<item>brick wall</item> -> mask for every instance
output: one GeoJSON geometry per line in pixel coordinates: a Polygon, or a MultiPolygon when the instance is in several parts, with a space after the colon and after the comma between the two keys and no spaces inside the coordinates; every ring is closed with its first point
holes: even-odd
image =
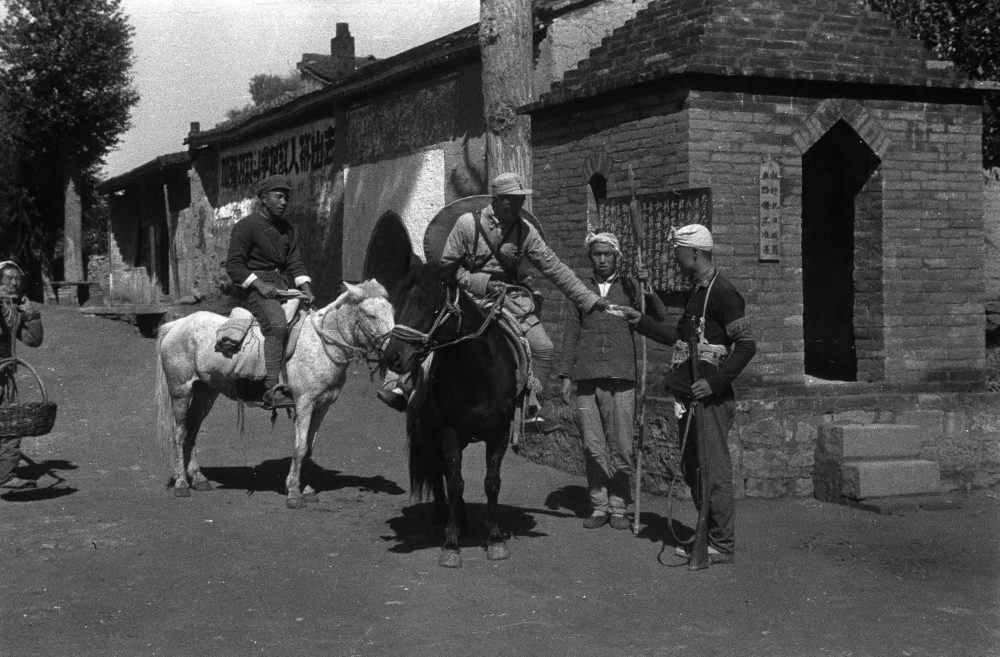
{"type": "MultiPolygon", "coordinates": [[[[820,422],[865,420],[895,421],[937,402],[941,414],[960,397],[929,397],[900,391],[947,381],[961,388],[975,386],[984,379],[983,314],[983,180],[979,163],[980,114],[976,105],[919,103],[893,99],[797,98],[779,94],[753,94],[731,89],[665,92],[649,86],[629,97],[619,95],[537,112],[533,117],[535,211],[558,255],[583,275],[589,270],[581,242],[586,229],[588,163],[609,158],[608,196],[628,195],[627,165],[632,163],[639,194],[705,186],[712,188],[716,261],[743,291],[758,339],[758,355],[738,381],[737,386],[782,385],[790,390],[784,401],[769,400],[762,387],[741,395],[740,419],[730,438],[738,490],[752,496],[810,495],[815,428],[820,422]],[[803,155],[838,121],[845,120],[880,161],[876,174],[864,185],[855,204],[855,319],[860,381],[853,390],[827,385],[814,388],[811,396],[795,397],[810,388],[803,371],[801,219],[803,155]],[[777,264],[758,260],[760,162],[769,156],[779,163],[782,175],[782,258],[777,264]]],[[[1000,468],[993,435],[1000,427],[989,398],[970,401],[964,415],[952,417],[963,429],[943,424],[941,441],[926,446],[928,455],[961,454],[941,462],[947,470],[993,476],[1000,468]]],[[[647,430],[647,488],[664,491],[676,465],[676,426],[660,383],[664,351],[653,350],[647,430]]],[[[531,458],[582,473],[579,442],[570,409],[556,402],[548,412],[562,422],[557,433],[527,438],[526,451],[531,458]]],[[[542,283],[549,303],[543,321],[558,346],[564,305],[557,291],[542,283]]]]}

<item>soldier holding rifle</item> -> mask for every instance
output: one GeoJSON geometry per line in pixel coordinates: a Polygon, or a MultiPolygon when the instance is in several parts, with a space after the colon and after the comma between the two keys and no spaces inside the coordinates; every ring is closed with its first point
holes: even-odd
{"type": "MultiPolygon", "coordinates": [[[[693,284],[679,326],[671,327],[628,307],[620,308],[638,332],[662,343],[675,345],[672,366],[665,383],[675,396],[675,409],[681,428],[687,434],[681,457],[683,474],[697,508],[705,513],[709,556],[712,563],[732,563],[735,552],[735,513],[732,483],[732,465],[726,439],[735,419],[735,398],[732,383],[755,355],[756,345],[742,296],[728,279],[717,270],[712,259],[713,239],[709,230],[697,223],[675,230],[670,237],[682,272],[691,277],[693,284]],[[698,369],[697,379],[689,366],[689,340],[696,345],[698,369]],[[703,453],[702,467],[699,467],[699,448],[703,453]]],[[[680,547],[677,554],[690,558],[692,550],[680,547]]]]}

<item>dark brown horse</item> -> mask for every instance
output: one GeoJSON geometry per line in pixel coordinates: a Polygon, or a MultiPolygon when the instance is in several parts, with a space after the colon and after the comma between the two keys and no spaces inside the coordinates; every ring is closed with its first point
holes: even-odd
{"type": "Polygon", "coordinates": [[[465,521],[464,484],[461,471],[463,449],[471,442],[486,441],[487,474],[484,483],[487,500],[487,558],[497,560],[509,557],[504,534],[497,521],[497,502],[501,483],[500,468],[506,451],[515,409],[520,402],[515,358],[498,323],[480,309],[454,282],[455,267],[430,264],[417,267],[398,285],[393,296],[396,325],[385,351],[385,363],[396,372],[414,372],[428,353],[435,353],[429,372],[421,373],[417,397],[406,409],[411,493],[420,500],[433,493],[435,521],[447,521],[439,564],[448,567],[460,567],[459,535],[465,521]]]}

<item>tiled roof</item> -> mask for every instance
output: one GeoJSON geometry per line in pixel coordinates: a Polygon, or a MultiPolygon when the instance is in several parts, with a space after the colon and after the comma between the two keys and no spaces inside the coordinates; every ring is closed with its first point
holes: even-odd
{"type": "Polygon", "coordinates": [[[528,110],[610,91],[672,75],[690,73],[737,77],[748,76],[785,79],[959,88],[976,87],[946,62],[939,62],[920,42],[895,26],[885,14],[860,8],[858,0],[655,0],[610,35],[536,103],[529,106],[528,110]]]}
{"type": "MultiPolygon", "coordinates": [[[[338,79],[338,68],[334,63],[333,57],[329,55],[314,53],[307,53],[302,55],[302,59],[297,65],[298,69],[307,73],[326,83],[330,83],[338,79]]],[[[372,55],[364,57],[355,57],[354,70],[355,70],[379,60],[372,55]]]]}
{"type": "Polygon", "coordinates": [[[165,171],[173,169],[186,169],[190,162],[190,157],[188,151],[181,151],[157,157],[139,166],[124,173],[109,179],[97,185],[96,190],[101,194],[108,194],[121,190],[135,182],[145,179],[156,180],[155,176],[165,171]]]}

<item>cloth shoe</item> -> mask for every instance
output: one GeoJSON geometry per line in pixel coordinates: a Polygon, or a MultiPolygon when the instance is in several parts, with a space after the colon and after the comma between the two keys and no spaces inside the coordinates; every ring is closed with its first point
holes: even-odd
{"type": "Polygon", "coordinates": [[[584,528],[591,529],[599,528],[608,523],[609,518],[607,513],[595,511],[592,515],[585,519],[583,523],[584,528]]]}
{"type": "Polygon", "coordinates": [[[288,387],[282,384],[277,384],[264,393],[262,399],[262,406],[267,410],[274,410],[280,408],[295,408],[295,401],[288,387]]]}
{"type": "Polygon", "coordinates": [[[0,484],[0,488],[10,489],[14,490],[21,489],[27,489],[36,488],[37,486],[36,482],[32,480],[24,479],[13,475],[0,484]]]}
{"type": "MultiPolygon", "coordinates": [[[[710,545],[708,547],[709,562],[715,564],[720,564],[733,563],[735,558],[733,553],[728,553],[722,552],[710,545]]],[[[677,546],[675,549],[675,555],[685,559],[690,559],[691,553],[691,546],[677,546]]]]}
{"type": "Polygon", "coordinates": [[[621,530],[625,530],[630,528],[629,520],[622,514],[613,513],[610,517],[610,526],[615,529],[621,530]]]}

